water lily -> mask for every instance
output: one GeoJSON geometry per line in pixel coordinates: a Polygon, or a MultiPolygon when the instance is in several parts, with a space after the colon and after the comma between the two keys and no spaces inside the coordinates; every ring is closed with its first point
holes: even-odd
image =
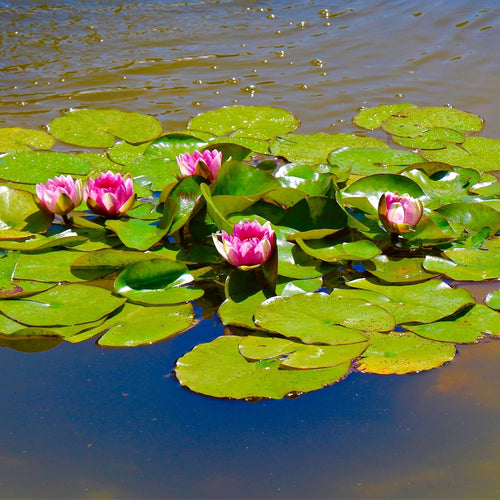
{"type": "Polygon", "coordinates": [[[75,180],[69,175],[66,176],[62,175],[48,180],[44,183],[40,183],[36,185],[36,194],[41,204],[49,211],[54,214],[65,216],[81,203],[83,195],[83,185],[80,179],[75,180]]]}
{"type": "Polygon", "coordinates": [[[90,210],[98,215],[109,216],[113,216],[124,213],[132,207],[137,196],[134,193],[132,177],[128,174],[122,177],[120,173],[115,174],[108,170],[106,173],[101,173],[97,179],[87,178],[87,184],[84,190],[84,198],[90,210]]]}
{"type": "Polygon", "coordinates": [[[410,232],[418,223],[422,217],[423,209],[421,201],[412,197],[406,193],[400,196],[398,193],[387,192],[380,197],[378,208],[379,218],[387,232],[401,234],[410,232]]]}
{"type": "Polygon", "coordinates": [[[222,153],[215,149],[213,150],[206,150],[201,153],[196,150],[191,154],[187,152],[176,157],[177,163],[182,176],[183,177],[197,175],[204,177],[211,182],[216,181],[222,162],[222,153]]]}
{"type": "Polygon", "coordinates": [[[245,269],[256,267],[265,263],[269,258],[275,245],[275,234],[269,222],[262,224],[255,220],[251,222],[245,221],[234,224],[233,232],[232,236],[225,231],[222,231],[222,243],[214,233],[213,240],[217,250],[224,258],[227,261],[233,265],[245,269]]]}

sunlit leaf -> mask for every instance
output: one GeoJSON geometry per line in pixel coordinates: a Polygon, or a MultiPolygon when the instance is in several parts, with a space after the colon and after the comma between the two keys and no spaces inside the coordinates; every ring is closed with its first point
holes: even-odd
{"type": "Polygon", "coordinates": [[[29,151],[32,149],[38,149],[47,150],[52,148],[55,143],[55,139],[44,131],[28,129],[17,127],[11,127],[9,128],[0,128],[0,152],[4,153],[8,152],[29,151]]]}

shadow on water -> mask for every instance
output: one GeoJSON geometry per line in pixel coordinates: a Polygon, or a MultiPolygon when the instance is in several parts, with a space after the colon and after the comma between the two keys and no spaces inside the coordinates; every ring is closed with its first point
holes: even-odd
{"type": "MultiPolygon", "coordinates": [[[[1,352],[2,396],[0,452],[0,498],[493,498],[499,496],[499,342],[461,347],[457,360],[438,370],[411,376],[350,375],[343,383],[291,400],[250,403],[210,399],[182,389],[171,372],[176,359],[196,344],[220,334],[220,327],[205,319],[196,329],[155,346],[120,350],[98,349],[91,341],[77,345],[63,344],[47,352],[27,354],[3,348],[1,352]]],[[[447,104],[482,115],[486,120],[485,136],[500,137],[500,105],[497,99],[499,11],[492,1],[345,1],[247,2],[239,1],[135,2],[101,1],[44,3],[23,0],[0,2],[0,72],[1,126],[37,127],[72,107],[115,108],[154,114],[168,131],[184,127],[189,116],[230,104],[272,104],[291,110],[303,121],[301,132],[353,131],[350,119],[360,107],[403,101],[425,106],[447,104]]]]}

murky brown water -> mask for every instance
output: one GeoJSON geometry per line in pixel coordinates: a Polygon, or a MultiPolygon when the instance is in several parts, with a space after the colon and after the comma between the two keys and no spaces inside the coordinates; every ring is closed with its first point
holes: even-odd
{"type": "MultiPolygon", "coordinates": [[[[0,498],[498,498],[500,494],[500,399],[499,342],[463,347],[454,363],[428,373],[408,377],[353,375],[342,383],[295,400],[251,404],[210,400],[181,389],[169,374],[175,359],[208,334],[200,329],[148,349],[100,350],[90,344],[65,346],[33,356],[5,350],[0,352],[1,396],[0,427],[0,498]]],[[[113,1],[0,1],[0,126],[40,127],[70,107],[116,108],[153,114],[161,120],[166,131],[182,128],[188,119],[199,112],[231,104],[269,104],[288,108],[302,120],[302,132],[353,130],[350,120],[360,107],[404,101],[424,106],[447,104],[482,115],[486,120],[485,136],[500,137],[499,65],[500,9],[494,0],[416,1],[185,1],[125,2],[113,1]]]]}

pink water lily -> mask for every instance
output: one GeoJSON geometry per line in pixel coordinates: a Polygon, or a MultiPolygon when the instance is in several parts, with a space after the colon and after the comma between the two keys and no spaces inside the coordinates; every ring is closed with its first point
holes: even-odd
{"type": "Polygon", "coordinates": [[[128,174],[122,177],[120,173],[115,174],[108,170],[106,173],[101,173],[97,179],[87,178],[87,184],[84,190],[84,198],[90,210],[98,215],[109,216],[113,216],[123,214],[133,206],[137,195],[134,193],[132,177],[128,174]]]}
{"type": "Polygon", "coordinates": [[[412,231],[421,219],[423,213],[423,209],[421,201],[412,197],[406,193],[400,196],[398,193],[387,192],[381,196],[379,201],[378,210],[380,220],[387,231],[391,233],[403,234],[412,231]]]}
{"type": "Polygon", "coordinates": [[[213,150],[206,150],[201,153],[196,150],[191,154],[187,152],[176,157],[177,163],[182,177],[197,175],[207,178],[211,182],[215,181],[218,176],[222,161],[222,153],[215,149],[213,150]]]}
{"type": "Polygon", "coordinates": [[[69,175],[66,176],[62,175],[48,180],[44,183],[40,183],[36,185],[36,194],[41,204],[49,211],[54,214],[65,216],[81,203],[83,196],[83,185],[80,179],[75,180],[69,175]]]}
{"type": "Polygon", "coordinates": [[[233,232],[232,236],[225,231],[222,231],[222,241],[221,243],[216,235],[212,235],[215,246],[224,259],[233,265],[246,269],[255,267],[264,264],[269,258],[275,245],[275,234],[269,222],[262,224],[255,220],[251,222],[245,221],[234,224],[233,232]]]}

